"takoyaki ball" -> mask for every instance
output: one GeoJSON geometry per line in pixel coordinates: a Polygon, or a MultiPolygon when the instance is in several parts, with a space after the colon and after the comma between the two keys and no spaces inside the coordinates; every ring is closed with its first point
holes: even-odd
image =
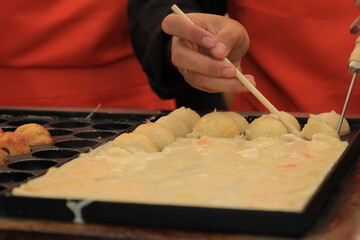
{"type": "Polygon", "coordinates": [[[182,107],[177,109],[176,109],[169,113],[169,115],[177,117],[183,120],[187,124],[190,129],[192,129],[196,123],[200,118],[200,115],[196,112],[193,110],[189,108],[182,107]]]}
{"type": "Polygon", "coordinates": [[[191,137],[196,138],[201,137],[206,135],[211,137],[226,138],[231,138],[235,136],[240,134],[240,129],[238,125],[235,120],[228,115],[223,112],[211,112],[201,117],[201,118],[195,125],[192,133],[188,134],[187,137],[191,137]]]}
{"type": "Polygon", "coordinates": [[[140,152],[142,151],[151,153],[153,152],[157,152],[157,149],[155,145],[149,138],[144,135],[139,134],[135,133],[124,133],[114,139],[111,144],[113,146],[119,147],[133,154],[134,153],[140,152]]]}
{"type": "MultiPolygon", "coordinates": [[[[312,118],[316,117],[320,118],[326,122],[329,126],[336,130],[337,130],[338,125],[340,120],[340,115],[335,112],[336,111],[333,111],[329,112],[321,113],[317,115],[310,115],[309,120],[311,121],[312,118]]],[[[344,117],[344,119],[341,126],[339,135],[342,136],[346,135],[350,133],[350,127],[348,122],[344,117]]]]}
{"type": "Polygon", "coordinates": [[[158,123],[162,125],[171,131],[175,137],[185,137],[186,135],[187,134],[191,132],[191,130],[189,126],[187,125],[185,121],[180,118],[171,115],[167,115],[160,118],[155,122],[158,123]]]}
{"type": "Polygon", "coordinates": [[[301,133],[304,138],[310,140],[312,139],[313,135],[317,133],[321,133],[329,135],[334,137],[339,138],[339,136],[334,128],[330,127],[326,122],[320,119],[314,118],[311,119],[313,120],[308,121],[303,128],[301,133]]]}
{"type": "Polygon", "coordinates": [[[25,138],[21,135],[17,133],[13,132],[5,132],[4,134],[0,135],[0,149],[1,149],[6,152],[10,155],[20,155],[25,154],[30,152],[30,149],[27,143],[25,138]]]}
{"type": "MultiPolygon", "coordinates": [[[[339,144],[339,139],[337,137],[331,136],[327,134],[321,133],[316,133],[312,135],[312,139],[311,140],[321,141],[324,142],[335,145],[335,146],[339,144]]],[[[345,144],[348,142],[344,142],[345,144]]]]}
{"type": "Polygon", "coordinates": [[[288,132],[286,128],[280,120],[269,115],[264,115],[254,120],[249,124],[249,128],[246,131],[246,135],[247,139],[252,140],[259,137],[269,137],[276,138],[288,133],[288,132]]]}
{"type": "Polygon", "coordinates": [[[0,149],[0,165],[1,165],[5,164],[7,157],[8,153],[0,149]]]}
{"type": "Polygon", "coordinates": [[[240,115],[239,113],[233,112],[224,112],[224,113],[232,118],[238,125],[240,129],[240,133],[245,133],[246,129],[249,127],[249,123],[244,116],[240,115]]]}
{"type": "Polygon", "coordinates": [[[41,125],[34,123],[28,123],[30,124],[25,124],[18,127],[15,131],[15,133],[17,133],[21,135],[25,138],[27,143],[29,146],[36,145],[42,145],[52,143],[53,141],[49,131],[44,127],[41,125]]]}
{"type": "Polygon", "coordinates": [[[133,132],[139,134],[143,135],[149,138],[155,145],[158,150],[158,151],[162,151],[168,144],[175,141],[175,138],[171,131],[166,128],[160,124],[152,122],[148,122],[137,127],[133,132]]]}
{"type": "MultiPolygon", "coordinates": [[[[279,111],[280,116],[286,121],[294,127],[299,131],[300,131],[301,127],[297,119],[291,114],[287,112],[281,111],[279,111]]],[[[275,114],[269,114],[272,116],[276,118],[280,118],[275,114]]]]}

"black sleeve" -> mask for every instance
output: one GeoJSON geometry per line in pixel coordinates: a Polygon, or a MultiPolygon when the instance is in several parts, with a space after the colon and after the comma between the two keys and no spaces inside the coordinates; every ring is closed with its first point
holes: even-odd
{"type": "Polygon", "coordinates": [[[128,11],[128,16],[131,39],[135,53],[141,64],[144,71],[147,75],[151,86],[155,93],[160,97],[164,99],[169,99],[176,98],[177,105],[189,107],[200,110],[210,110],[216,108],[220,110],[226,108],[222,94],[209,94],[193,88],[185,82],[182,76],[178,71],[171,63],[167,48],[170,43],[171,37],[163,32],[161,28],[162,21],[168,14],[172,13],[171,6],[176,3],[184,12],[201,12],[219,14],[224,15],[226,7],[226,1],[218,0],[133,0],[129,0],[128,11]]]}

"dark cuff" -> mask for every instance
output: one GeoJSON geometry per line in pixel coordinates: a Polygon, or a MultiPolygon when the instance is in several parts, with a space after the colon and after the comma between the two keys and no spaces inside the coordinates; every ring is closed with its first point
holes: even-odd
{"type": "Polygon", "coordinates": [[[176,103],[177,107],[182,107],[182,106],[193,109],[193,110],[202,111],[212,111],[215,109],[224,111],[229,109],[227,107],[222,93],[208,93],[195,89],[190,89],[192,90],[186,92],[185,94],[177,96],[176,99],[176,103]]]}

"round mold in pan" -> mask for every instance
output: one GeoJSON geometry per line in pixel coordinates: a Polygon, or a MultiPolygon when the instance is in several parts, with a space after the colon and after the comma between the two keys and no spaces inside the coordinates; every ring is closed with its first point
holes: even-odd
{"type": "Polygon", "coordinates": [[[26,159],[24,160],[18,161],[10,163],[7,167],[11,169],[18,170],[42,170],[47,169],[54,166],[60,163],[54,160],[40,159],[26,159]]]}
{"type": "Polygon", "coordinates": [[[50,126],[56,128],[77,128],[86,127],[90,125],[90,123],[82,121],[63,121],[61,122],[51,123],[50,126]]]}
{"type": "Polygon", "coordinates": [[[75,157],[80,154],[80,152],[76,150],[64,149],[59,148],[61,149],[46,149],[37,151],[32,153],[32,156],[37,158],[48,159],[59,159],[70,158],[75,157]]]}
{"type": "Polygon", "coordinates": [[[66,148],[90,148],[95,146],[100,143],[99,141],[86,139],[71,139],[67,140],[59,141],[53,144],[57,147],[66,148]]]}
{"type": "Polygon", "coordinates": [[[102,130],[124,130],[129,128],[135,125],[135,124],[119,122],[113,122],[111,123],[101,123],[93,125],[94,130],[95,129],[102,130]]]}
{"type": "Polygon", "coordinates": [[[13,126],[20,126],[25,124],[34,123],[41,125],[47,124],[48,122],[48,121],[40,119],[21,119],[23,120],[18,120],[10,121],[9,120],[8,125],[13,126]]]}
{"type": "Polygon", "coordinates": [[[96,139],[100,140],[100,139],[112,137],[116,135],[117,134],[116,132],[108,131],[103,131],[94,130],[90,131],[87,131],[79,132],[73,135],[76,136],[74,137],[89,139],[96,139]]]}
{"type": "Polygon", "coordinates": [[[73,133],[73,131],[67,129],[55,128],[50,128],[47,130],[51,133],[49,134],[54,137],[61,136],[69,135],[73,133]]]}
{"type": "Polygon", "coordinates": [[[7,189],[6,187],[0,185],[0,192],[1,192],[7,189]]]}
{"type": "MultiPolygon", "coordinates": [[[[8,122],[7,121],[7,119],[1,118],[0,119],[0,123],[8,122]]],[[[0,189],[0,191],[1,191],[1,190],[0,189]]]]}
{"type": "Polygon", "coordinates": [[[25,172],[15,171],[6,171],[4,172],[0,172],[0,183],[14,183],[23,181],[29,178],[30,177],[34,176],[33,174],[25,172]]]}
{"type": "Polygon", "coordinates": [[[15,131],[17,127],[14,127],[7,126],[0,128],[5,132],[14,132],[15,131]]]}

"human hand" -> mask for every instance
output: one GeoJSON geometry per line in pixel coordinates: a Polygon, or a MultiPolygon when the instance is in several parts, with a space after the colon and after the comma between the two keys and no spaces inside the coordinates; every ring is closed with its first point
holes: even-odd
{"type": "MultiPolygon", "coordinates": [[[[351,24],[350,29],[350,33],[355,34],[360,34],[360,17],[359,17],[351,24]]],[[[354,0],[354,3],[357,8],[360,8],[360,0],[354,0]]]]}
{"type": "MultiPolygon", "coordinates": [[[[241,58],[246,52],[249,46],[249,38],[246,31],[242,25],[236,21],[223,16],[197,13],[186,14],[194,24],[190,23],[180,16],[173,14],[168,15],[162,22],[162,28],[167,34],[172,35],[171,59],[173,64],[177,67],[188,83],[193,87],[210,93],[221,92],[226,92],[235,93],[248,91],[236,77],[236,68],[240,63],[241,58]],[[222,59],[227,57],[233,64],[223,62],[222,59]]],[[[255,84],[254,78],[250,75],[246,75],[251,82],[255,84]]]]}

